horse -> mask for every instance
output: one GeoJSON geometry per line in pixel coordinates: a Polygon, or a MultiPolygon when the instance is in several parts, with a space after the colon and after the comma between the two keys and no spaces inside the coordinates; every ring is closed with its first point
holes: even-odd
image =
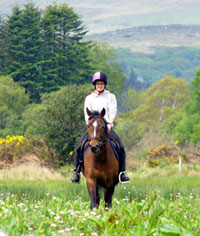
{"type": "Polygon", "coordinates": [[[96,112],[91,112],[87,107],[86,109],[87,113],[89,117],[88,122],[88,137],[89,147],[86,149],[84,157],[84,175],[86,179],[87,187],[90,198],[91,206],[90,204],[91,209],[99,207],[100,197],[99,193],[99,189],[101,186],[104,190],[104,195],[105,207],[110,208],[112,207],[112,198],[115,188],[118,183],[119,165],[117,158],[110,142],[107,136],[106,129],[106,125],[107,123],[104,118],[105,112],[104,107],[100,113],[96,112]]]}

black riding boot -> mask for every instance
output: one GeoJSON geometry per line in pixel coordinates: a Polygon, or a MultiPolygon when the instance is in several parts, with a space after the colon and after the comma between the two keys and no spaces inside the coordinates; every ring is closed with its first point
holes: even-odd
{"type": "Polygon", "coordinates": [[[70,178],[70,182],[75,183],[80,183],[80,175],[81,167],[80,158],[81,154],[80,154],[78,149],[77,149],[74,155],[74,173],[71,179],[70,178]]]}
{"type": "Polygon", "coordinates": [[[125,162],[126,158],[126,154],[124,149],[121,150],[120,160],[120,164],[119,171],[120,169],[119,178],[119,182],[122,183],[127,183],[131,180],[129,178],[125,173],[126,166],[125,162]]]}

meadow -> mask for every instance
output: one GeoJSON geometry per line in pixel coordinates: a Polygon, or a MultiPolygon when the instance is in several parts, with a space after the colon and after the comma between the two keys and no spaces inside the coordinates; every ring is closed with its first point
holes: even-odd
{"type": "Polygon", "coordinates": [[[149,235],[168,235],[195,236],[200,235],[200,191],[199,172],[190,169],[190,173],[186,170],[179,174],[176,167],[168,169],[141,169],[137,172],[128,174],[131,176],[131,182],[127,184],[117,186],[113,199],[113,205],[112,209],[106,209],[102,200],[99,209],[90,210],[90,204],[84,178],[83,177],[80,184],[69,184],[69,176],[54,179],[55,173],[47,180],[24,178],[18,178],[10,173],[10,179],[1,178],[0,183],[0,230],[6,235],[12,236],[33,235],[53,235],[85,236],[130,235],[136,236],[149,235]]]}

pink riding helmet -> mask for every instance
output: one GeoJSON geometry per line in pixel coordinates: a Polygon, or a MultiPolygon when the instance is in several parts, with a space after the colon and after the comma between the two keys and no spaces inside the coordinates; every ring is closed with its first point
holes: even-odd
{"type": "Polygon", "coordinates": [[[94,74],[92,78],[92,83],[94,86],[96,82],[99,81],[103,81],[106,85],[107,83],[107,77],[105,73],[101,72],[98,72],[94,73],[94,74]]]}

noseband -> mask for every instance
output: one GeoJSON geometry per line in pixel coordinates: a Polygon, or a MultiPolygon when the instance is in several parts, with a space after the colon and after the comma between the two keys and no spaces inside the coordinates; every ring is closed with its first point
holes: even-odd
{"type": "MultiPolygon", "coordinates": [[[[98,141],[98,144],[94,147],[99,147],[100,148],[105,144],[108,142],[102,138],[96,137],[97,136],[92,136],[88,138],[88,141],[91,142],[89,141],[94,140],[98,141]]],[[[93,146],[89,143],[89,146],[91,147],[93,146]]]]}

